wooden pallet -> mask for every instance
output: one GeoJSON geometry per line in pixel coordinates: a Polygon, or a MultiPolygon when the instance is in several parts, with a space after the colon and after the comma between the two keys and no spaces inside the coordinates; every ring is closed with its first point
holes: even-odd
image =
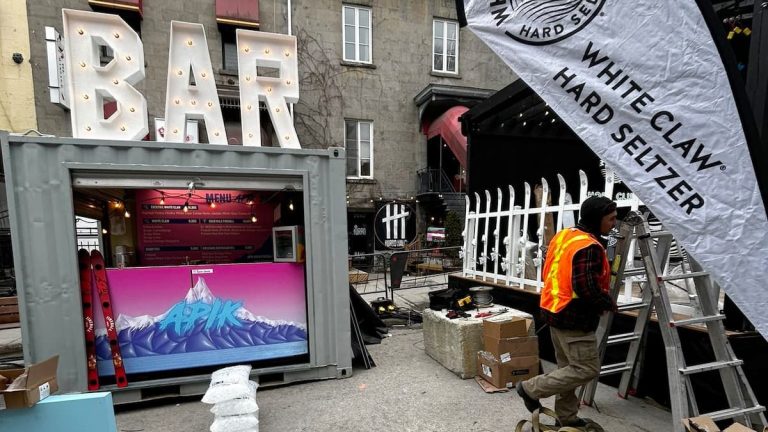
{"type": "Polygon", "coordinates": [[[20,320],[19,313],[18,297],[14,296],[12,297],[0,297],[0,324],[19,323],[20,320]]]}

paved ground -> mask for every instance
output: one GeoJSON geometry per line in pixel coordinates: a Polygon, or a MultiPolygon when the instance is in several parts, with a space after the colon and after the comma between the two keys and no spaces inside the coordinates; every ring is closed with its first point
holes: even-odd
{"type": "MultiPolygon", "coordinates": [[[[425,354],[421,329],[396,329],[382,344],[368,347],[378,366],[370,370],[358,370],[348,379],[314,382],[260,390],[257,395],[261,431],[421,431],[490,431],[513,430],[517,420],[530,417],[515,393],[485,394],[473,380],[461,380],[425,354]]],[[[196,401],[127,409],[119,408],[117,418],[119,432],[172,432],[206,431],[213,419],[208,406],[196,401]]],[[[615,389],[601,386],[596,397],[601,413],[589,407],[582,408],[582,415],[597,420],[608,432],[643,431],[655,432],[670,430],[671,414],[637,399],[623,400],[615,397],[615,389]]],[[[544,405],[552,406],[552,400],[547,400],[544,405]]]]}
{"type": "MultiPolygon", "coordinates": [[[[312,382],[259,390],[257,395],[261,431],[397,431],[512,431],[518,420],[530,417],[515,393],[485,394],[474,380],[462,380],[425,354],[421,329],[395,328],[381,344],[368,347],[378,366],[370,370],[355,369],[353,377],[347,379],[312,382]]],[[[117,408],[118,432],[180,432],[207,431],[214,419],[207,406],[196,398],[146,403],[117,408]]],[[[670,430],[671,414],[639,399],[622,400],[616,397],[615,389],[601,385],[595,398],[601,412],[589,407],[583,407],[581,415],[595,419],[609,432],[637,431],[656,432],[670,430]]],[[[395,299],[398,305],[422,309],[427,301],[427,291],[440,287],[429,287],[396,292],[395,299]]],[[[0,329],[0,353],[4,348],[7,355],[19,355],[20,329],[0,329]]],[[[363,295],[368,301],[384,294],[363,295]]],[[[544,404],[552,408],[552,399],[544,404]]]]}

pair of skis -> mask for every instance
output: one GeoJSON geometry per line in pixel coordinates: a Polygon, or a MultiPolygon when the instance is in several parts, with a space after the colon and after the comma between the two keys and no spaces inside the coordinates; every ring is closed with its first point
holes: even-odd
{"type": "Polygon", "coordinates": [[[118,336],[113,313],[104,259],[101,253],[97,250],[90,252],[81,248],[78,253],[81,292],[84,317],[87,365],[88,391],[99,390],[99,379],[97,367],[93,310],[93,286],[96,286],[106,327],[108,340],[110,347],[115,374],[116,383],[118,387],[124,387],[128,384],[118,341],[118,336]]]}

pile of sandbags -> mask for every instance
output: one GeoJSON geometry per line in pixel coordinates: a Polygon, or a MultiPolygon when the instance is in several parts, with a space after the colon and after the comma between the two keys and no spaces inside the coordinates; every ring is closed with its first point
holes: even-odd
{"type": "Polygon", "coordinates": [[[258,407],[256,400],[257,383],[249,380],[251,366],[247,365],[229,367],[212,372],[211,383],[202,399],[202,403],[214,404],[210,410],[215,416],[214,421],[210,428],[210,432],[258,432],[258,407]]]}

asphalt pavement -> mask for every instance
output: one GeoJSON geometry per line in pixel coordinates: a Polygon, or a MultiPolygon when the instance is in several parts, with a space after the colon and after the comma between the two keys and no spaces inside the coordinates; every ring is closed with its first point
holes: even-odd
{"type": "MultiPolygon", "coordinates": [[[[394,327],[381,344],[367,346],[377,366],[369,370],[356,367],[352,377],[344,379],[319,381],[258,389],[260,432],[327,431],[420,431],[513,431],[518,420],[531,418],[515,392],[486,394],[473,379],[462,380],[425,353],[421,328],[394,327]]],[[[169,399],[116,407],[118,432],[182,432],[207,431],[214,419],[209,407],[195,398],[169,399]]],[[[591,407],[583,407],[580,415],[594,419],[610,432],[637,431],[657,432],[671,430],[671,413],[649,402],[633,398],[626,400],[617,398],[615,388],[600,385],[595,398],[599,411],[591,407]]],[[[428,291],[437,287],[427,287],[396,292],[395,299],[398,305],[421,310],[426,305],[428,291]]],[[[21,329],[0,329],[0,346],[5,348],[5,356],[21,356],[21,329]]],[[[363,295],[366,300],[375,299],[383,293],[363,295]]],[[[542,402],[551,408],[555,400],[551,398],[542,402]]],[[[552,369],[552,364],[545,363],[545,369],[552,369]]]]}
{"type": "MultiPolygon", "coordinates": [[[[513,431],[518,420],[530,417],[515,392],[486,394],[473,379],[462,380],[428,356],[424,349],[421,329],[393,329],[390,336],[380,344],[368,347],[378,367],[369,370],[355,369],[353,376],[345,379],[310,382],[258,390],[260,431],[329,431],[421,431],[513,431]]],[[[213,420],[210,407],[196,400],[185,400],[117,409],[118,432],[184,432],[208,430],[213,420]]],[[[595,398],[601,412],[589,407],[582,407],[581,415],[596,420],[609,432],[636,431],[658,432],[670,430],[671,414],[642,400],[632,398],[625,400],[618,398],[614,388],[601,385],[595,398]]],[[[552,407],[554,397],[544,401],[545,406],[552,407]]]]}

